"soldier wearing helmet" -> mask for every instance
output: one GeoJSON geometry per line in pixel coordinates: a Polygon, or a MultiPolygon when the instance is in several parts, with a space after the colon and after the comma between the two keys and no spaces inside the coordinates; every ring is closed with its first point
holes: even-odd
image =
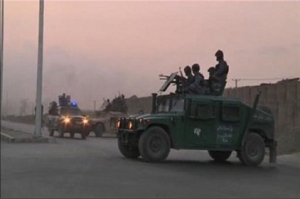
{"type": "Polygon", "coordinates": [[[194,81],[194,77],[192,73],[191,67],[190,66],[186,66],[184,69],[185,77],[186,75],[186,80],[184,86],[185,87],[189,87],[194,81]]]}
{"type": "Polygon", "coordinates": [[[190,93],[200,94],[204,94],[204,77],[200,72],[200,68],[199,64],[195,63],[192,67],[192,71],[194,75],[194,79],[195,79],[193,83],[188,87],[187,91],[190,93]]]}
{"type": "Polygon", "coordinates": [[[222,51],[220,50],[219,50],[215,53],[216,59],[218,62],[218,63],[215,67],[215,71],[213,77],[213,78],[217,80],[221,83],[224,83],[226,81],[228,72],[229,72],[229,68],[225,60],[224,59],[224,55],[222,51]]]}

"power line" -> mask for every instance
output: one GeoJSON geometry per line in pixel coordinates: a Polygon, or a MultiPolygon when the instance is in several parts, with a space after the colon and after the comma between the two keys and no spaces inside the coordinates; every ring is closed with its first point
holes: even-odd
{"type": "Polygon", "coordinates": [[[293,79],[300,78],[300,77],[291,77],[287,78],[234,78],[231,80],[235,80],[250,81],[257,81],[272,80],[278,80],[289,79],[293,79]]]}
{"type": "Polygon", "coordinates": [[[238,86],[238,82],[241,81],[260,81],[275,80],[285,80],[292,79],[296,79],[298,78],[299,80],[299,77],[292,77],[288,78],[234,78],[231,80],[235,82],[235,88],[239,87],[238,86]]]}

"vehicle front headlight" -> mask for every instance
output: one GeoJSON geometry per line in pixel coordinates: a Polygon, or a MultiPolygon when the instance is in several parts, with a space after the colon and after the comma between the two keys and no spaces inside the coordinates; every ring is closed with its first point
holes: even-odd
{"type": "Polygon", "coordinates": [[[120,128],[120,120],[118,120],[117,124],[117,128],[120,128]]]}
{"type": "Polygon", "coordinates": [[[65,117],[63,121],[65,122],[63,123],[69,123],[70,122],[70,118],[66,117],[66,119],[65,117]]]}
{"type": "Polygon", "coordinates": [[[88,124],[89,120],[88,122],[88,119],[83,119],[83,124],[88,124]]]}
{"type": "Polygon", "coordinates": [[[134,122],[130,121],[128,127],[130,129],[134,128],[133,127],[133,123],[134,122]]]}

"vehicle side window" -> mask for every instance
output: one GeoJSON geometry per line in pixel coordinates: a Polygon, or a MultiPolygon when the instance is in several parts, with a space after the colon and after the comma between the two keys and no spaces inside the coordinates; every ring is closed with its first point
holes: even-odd
{"type": "Polygon", "coordinates": [[[240,120],[240,112],[241,108],[240,108],[239,104],[234,104],[222,103],[222,107],[221,114],[222,112],[221,116],[223,121],[230,122],[239,122],[240,120]]]}
{"type": "Polygon", "coordinates": [[[180,112],[184,111],[184,99],[175,99],[177,100],[173,100],[171,109],[170,111],[176,112],[180,112]]]}
{"type": "Polygon", "coordinates": [[[190,117],[194,118],[203,119],[211,119],[215,117],[214,110],[214,106],[212,102],[204,102],[198,101],[200,102],[191,102],[190,106],[190,110],[189,113],[190,117]]]}

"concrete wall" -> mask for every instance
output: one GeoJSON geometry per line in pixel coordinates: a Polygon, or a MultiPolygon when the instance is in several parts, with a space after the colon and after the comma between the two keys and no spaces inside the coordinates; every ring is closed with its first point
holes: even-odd
{"type": "MultiPolygon", "coordinates": [[[[223,96],[232,97],[236,97],[240,98],[244,102],[251,105],[254,101],[256,94],[260,91],[262,92],[259,104],[270,108],[274,114],[276,126],[276,136],[279,143],[279,153],[282,154],[290,153],[296,151],[300,151],[300,81],[294,80],[287,80],[272,84],[263,84],[259,86],[246,87],[236,88],[238,89],[232,88],[226,89],[223,96]]],[[[151,112],[151,97],[142,97],[144,98],[127,99],[127,104],[129,108],[129,113],[134,114],[139,112],[139,110],[144,110],[144,112],[151,112]]]]}

